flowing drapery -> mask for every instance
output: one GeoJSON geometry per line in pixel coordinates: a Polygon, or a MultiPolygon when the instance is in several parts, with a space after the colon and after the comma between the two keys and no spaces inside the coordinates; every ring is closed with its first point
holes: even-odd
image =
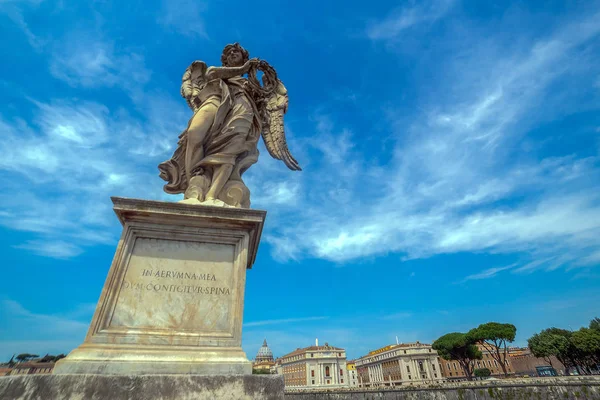
{"type": "MultiPolygon", "coordinates": [[[[241,77],[224,80],[220,80],[220,94],[211,96],[205,100],[218,106],[213,122],[202,143],[202,151],[195,152],[192,156],[191,169],[193,175],[200,174],[211,175],[214,168],[226,164],[234,165],[234,169],[230,180],[241,180],[241,176],[248,167],[257,161],[258,153],[256,146],[261,130],[261,124],[256,105],[244,84],[247,80],[241,77]]],[[[159,168],[162,178],[168,182],[163,189],[170,194],[183,193],[187,188],[190,175],[186,172],[185,162],[187,147],[187,128],[180,136],[178,146],[171,159],[160,164],[159,168]]]]}

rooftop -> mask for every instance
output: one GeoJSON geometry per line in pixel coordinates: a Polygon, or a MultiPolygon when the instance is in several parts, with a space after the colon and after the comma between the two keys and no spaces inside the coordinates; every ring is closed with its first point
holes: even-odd
{"type": "Polygon", "coordinates": [[[381,353],[397,348],[410,348],[431,347],[431,345],[426,343],[421,343],[417,341],[413,343],[404,343],[388,345],[378,349],[372,351],[367,354],[369,355],[373,355],[381,353]]]}
{"type": "Polygon", "coordinates": [[[18,363],[14,365],[13,369],[19,369],[38,368],[49,368],[54,367],[55,363],[53,362],[39,363],[41,362],[25,362],[21,363],[18,363]]]}
{"type": "Polygon", "coordinates": [[[299,348],[294,351],[283,356],[280,358],[285,358],[290,356],[302,354],[309,352],[318,351],[345,351],[345,349],[328,345],[328,343],[327,343],[323,346],[311,346],[303,348],[299,348]]]}

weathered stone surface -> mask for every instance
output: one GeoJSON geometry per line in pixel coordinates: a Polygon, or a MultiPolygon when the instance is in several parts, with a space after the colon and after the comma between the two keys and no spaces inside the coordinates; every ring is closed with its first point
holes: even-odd
{"type": "Polygon", "coordinates": [[[235,247],[230,244],[207,243],[157,238],[137,237],[133,248],[120,292],[109,325],[111,327],[151,328],[158,329],[175,329],[187,331],[218,332],[228,332],[231,328],[229,319],[234,308],[234,296],[236,283],[234,277],[235,247]],[[199,303],[196,297],[204,297],[199,303]],[[168,313],[164,310],[168,304],[168,313]]]}
{"type": "Polygon", "coordinates": [[[83,344],[57,363],[53,374],[173,374],[228,375],[251,374],[251,365],[241,347],[241,338],[246,270],[253,265],[266,212],[260,210],[214,207],[131,199],[113,198],[115,211],[123,225],[123,232],[87,335],[83,344]]]}
{"type": "Polygon", "coordinates": [[[230,376],[160,375],[125,376],[87,375],[26,375],[16,376],[0,377],[0,399],[5,400],[190,400],[283,400],[283,376],[256,375],[230,376]]]}
{"type": "Polygon", "coordinates": [[[288,392],[284,395],[286,400],[396,400],[400,399],[413,400],[537,400],[547,399],[566,400],[600,399],[600,378],[566,378],[560,379],[548,378],[537,380],[519,380],[468,382],[429,386],[400,388],[394,389],[332,391],[288,392]]]}

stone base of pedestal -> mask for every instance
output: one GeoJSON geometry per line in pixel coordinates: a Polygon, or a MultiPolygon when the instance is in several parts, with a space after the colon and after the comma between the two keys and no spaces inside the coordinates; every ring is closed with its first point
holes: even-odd
{"type": "Polygon", "coordinates": [[[73,400],[77,399],[96,400],[218,400],[284,400],[284,380],[282,375],[208,376],[190,375],[136,375],[120,376],[98,375],[25,375],[0,377],[0,399],[9,400],[73,400]]]}
{"type": "Polygon", "coordinates": [[[248,361],[244,352],[238,348],[183,347],[163,346],[144,346],[140,345],[130,346],[116,346],[97,344],[84,344],[71,352],[68,357],[58,361],[54,367],[53,374],[93,374],[120,375],[169,375],[173,374],[196,375],[247,375],[252,374],[252,363],[248,361]]]}

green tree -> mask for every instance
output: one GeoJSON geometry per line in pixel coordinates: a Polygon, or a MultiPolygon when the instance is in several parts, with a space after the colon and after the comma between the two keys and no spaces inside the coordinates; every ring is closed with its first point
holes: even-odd
{"type": "Polygon", "coordinates": [[[9,360],[7,364],[9,368],[12,368],[15,364],[15,360],[14,362],[15,357],[14,353],[13,355],[10,360],[9,360]]]}
{"type": "Polygon", "coordinates": [[[528,339],[528,346],[534,356],[545,359],[553,367],[551,357],[558,354],[568,347],[568,341],[563,337],[559,335],[553,335],[545,331],[535,334],[528,339]]]}
{"type": "Polygon", "coordinates": [[[567,375],[570,368],[576,368],[579,374],[583,374],[580,368],[581,361],[579,352],[572,342],[572,332],[567,330],[552,327],[544,330],[539,333],[534,335],[528,340],[528,344],[533,354],[537,357],[546,357],[554,356],[564,365],[567,375]]]}
{"type": "Polygon", "coordinates": [[[268,370],[264,369],[253,369],[252,372],[252,374],[270,374],[272,373],[268,370]]]}
{"type": "Polygon", "coordinates": [[[52,355],[46,354],[46,355],[38,361],[43,362],[50,362],[54,361],[54,356],[52,355]]]}
{"type": "Polygon", "coordinates": [[[512,343],[514,341],[516,334],[516,328],[514,325],[506,323],[488,322],[489,323],[482,324],[468,332],[468,336],[477,343],[481,344],[500,365],[505,376],[508,376],[507,366],[508,348],[508,343],[512,343]]]}
{"type": "Polygon", "coordinates": [[[542,331],[538,334],[533,335],[528,341],[529,347],[534,355],[538,357],[542,357],[548,360],[550,356],[555,356],[564,366],[568,375],[570,368],[576,368],[579,374],[591,374],[593,369],[600,363],[600,318],[595,318],[590,321],[589,328],[582,328],[575,332],[557,328],[549,328],[542,331]]]}
{"type": "Polygon", "coordinates": [[[582,356],[578,350],[573,344],[572,340],[572,336],[573,332],[568,330],[553,327],[546,330],[552,334],[561,336],[565,338],[567,342],[567,346],[560,352],[555,356],[568,368],[574,367],[577,371],[579,375],[585,374],[580,367],[583,363],[582,356]]]}
{"type": "Polygon", "coordinates": [[[474,370],[474,376],[477,377],[488,377],[491,375],[491,371],[487,368],[480,368],[474,370]]]}
{"type": "Polygon", "coordinates": [[[18,361],[16,362],[22,362],[27,361],[33,358],[39,357],[39,355],[27,353],[23,353],[18,355],[14,358],[18,361]]]}
{"type": "Polygon", "coordinates": [[[456,360],[462,367],[468,380],[472,380],[474,365],[474,360],[482,358],[482,354],[475,344],[475,343],[467,334],[455,332],[444,335],[433,342],[432,347],[443,358],[447,360],[456,360]]]}
{"type": "Polygon", "coordinates": [[[591,369],[600,364],[600,330],[598,330],[587,328],[581,328],[580,330],[572,333],[571,342],[577,352],[578,358],[588,374],[591,374],[591,369]]]}

